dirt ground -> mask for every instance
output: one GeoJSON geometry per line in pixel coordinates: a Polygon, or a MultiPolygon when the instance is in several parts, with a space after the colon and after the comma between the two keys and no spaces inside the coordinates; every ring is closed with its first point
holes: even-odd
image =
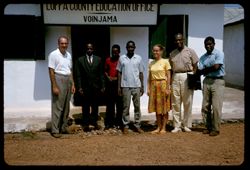
{"type": "Polygon", "coordinates": [[[142,127],[146,133],[140,134],[132,130],[125,136],[120,130],[114,130],[103,131],[103,130],[88,132],[84,132],[73,124],[71,129],[75,129],[75,134],[66,134],[61,138],[53,138],[48,131],[36,132],[8,133],[4,134],[4,149],[3,156],[6,166],[19,165],[48,165],[52,166],[57,165],[61,166],[65,165],[76,166],[141,166],[161,165],[165,166],[200,165],[239,165],[243,164],[245,159],[244,154],[244,149],[245,145],[244,134],[245,128],[244,121],[229,122],[221,124],[221,131],[220,135],[212,137],[201,133],[204,128],[203,124],[198,124],[192,128],[192,132],[182,132],[175,134],[170,132],[172,128],[169,124],[167,127],[168,133],[164,134],[153,134],[149,133],[155,128],[154,124],[144,121],[142,127]]]}

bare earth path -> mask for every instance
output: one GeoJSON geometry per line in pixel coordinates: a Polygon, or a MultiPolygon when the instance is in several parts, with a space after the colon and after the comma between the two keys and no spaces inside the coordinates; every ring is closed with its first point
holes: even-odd
{"type": "Polygon", "coordinates": [[[244,161],[244,135],[244,122],[240,122],[234,123],[226,123],[221,125],[221,132],[219,136],[212,137],[201,133],[204,125],[198,125],[192,129],[192,132],[182,132],[175,134],[169,132],[161,135],[157,134],[152,134],[148,131],[142,134],[131,131],[127,136],[117,132],[86,134],[81,131],[70,135],[65,135],[61,138],[57,139],[52,137],[48,132],[27,132],[12,134],[4,134],[4,148],[3,157],[6,164],[11,165],[64,165],[79,166],[120,165],[138,165],[142,166],[153,165],[227,165],[233,165],[240,166],[244,161]]]}

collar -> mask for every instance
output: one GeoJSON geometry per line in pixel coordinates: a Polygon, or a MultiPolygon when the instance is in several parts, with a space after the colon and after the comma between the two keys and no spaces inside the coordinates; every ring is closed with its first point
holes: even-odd
{"type": "Polygon", "coordinates": [[[62,54],[59,48],[57,48],[58,53],[62,55],[62,57],[66,58],[67,56],[67,51],[65,51],[65,54],[62,54]]]}
{"type": "Polygon", "coordinates": [[[206,51],[206,56],[214,55],[216,52],[215,53],[216,49],[212,49],[214,50],[210,53],[212,54],[208,54],[206,51]]]}
{"type": "Polygon", "coordinates": [[[136,57],[136,56],[135,52],[131,58],[129,58],[127,54],[125,55],[127,59],[128,58],[129,59],[136,57]]]}
{"type": "Polygon", "coordinates": [[[93,53],[90,57],[87,53],[86,56],[89,57],[93,58],[93,53]]]}

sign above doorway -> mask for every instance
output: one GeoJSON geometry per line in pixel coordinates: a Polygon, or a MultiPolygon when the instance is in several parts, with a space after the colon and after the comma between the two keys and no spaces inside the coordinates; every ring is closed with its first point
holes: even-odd
{"type": "Polygon", "coordinates": [[[143,3],[125,4],[98,4],[100,3],[92,4],[74,4],[53,3],[49,4],[43,4],[44,24],[70,24],[93,25],[157,25],[158,4],[147,4],[143,3]]]}

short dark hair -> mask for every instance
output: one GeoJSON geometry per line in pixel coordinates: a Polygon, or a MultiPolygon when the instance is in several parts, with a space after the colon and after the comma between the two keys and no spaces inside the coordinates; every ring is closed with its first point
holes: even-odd
{"type": "Polygon", "coordinates": [[[128,44],[132,43],[135,47],[135,42],[131,40],[127,42],[126,47],[128,47],[128,44]]]}
{"type": "Polygon", "coordinates": [[[111,49],[116,48],[120,51],[120,46],[117,44],[115,44],[111,47],[113,48],[111,49]]]}
{"type": "Polygon", "coordinates": [[[95,49],[95,44],[93,42],[89,41],[85,44],[85,47],[86,49],[88,45],[92,45],[93,49],[95,49]]]}
{"type": "Polygon", "coordinates": [[[184,39],[185,39],[182,33],[176,33],[174,36],[175,39],[177,36],[181,36],[183,40],[184,39]]]}
{"type": "Polygon", "coordinates": [[[215,39],[211,36],[209,36],[205,38],[204,43],[208,41],[211,41],[214,45],[215,43],[215,39]]]}

